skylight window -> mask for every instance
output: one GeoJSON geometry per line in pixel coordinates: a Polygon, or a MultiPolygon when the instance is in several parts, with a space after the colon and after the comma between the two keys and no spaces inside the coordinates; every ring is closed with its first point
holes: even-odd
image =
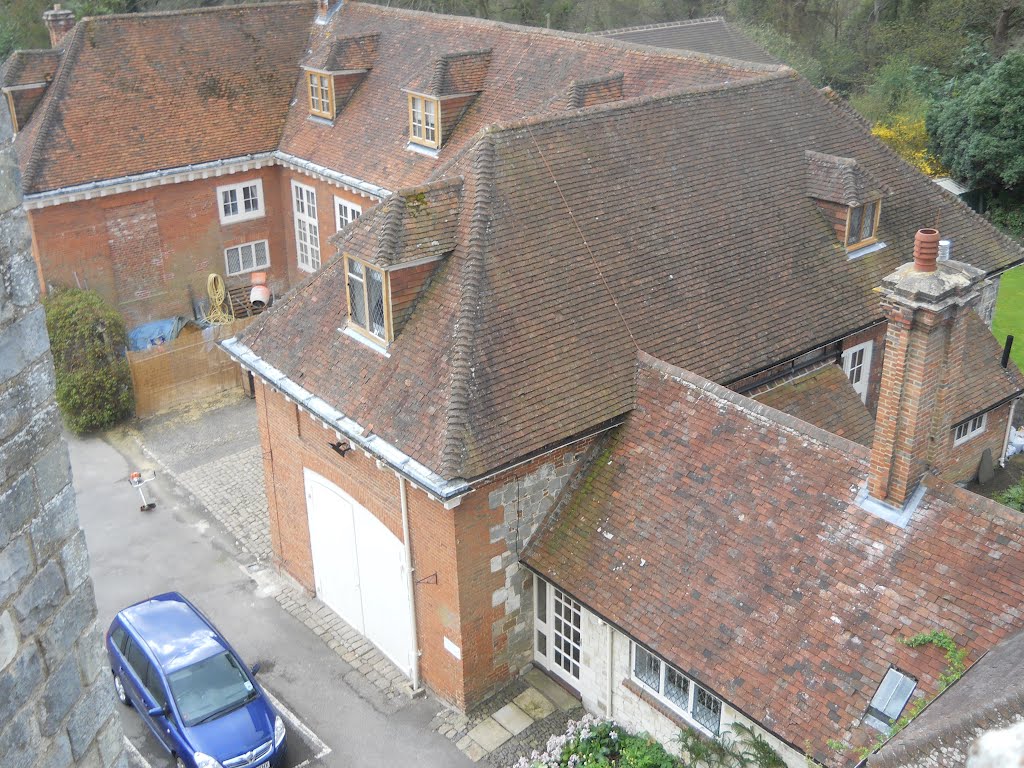
{"type": "Polygon", "coordinates": [[[916,687],[916,680],[894,668],[890,668],[887,672],[874,696],[869,704],[865,718],[865,722],[880,731],[887,733],[892,725],[900,715],[916,687]]]}

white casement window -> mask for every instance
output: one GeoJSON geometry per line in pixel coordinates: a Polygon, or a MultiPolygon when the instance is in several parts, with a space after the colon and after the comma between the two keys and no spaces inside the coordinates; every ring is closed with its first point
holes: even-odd
{"type": "Polygon", "coordinates": [[[547,668],[572,684],[576,684],[580,677],[582,646],[582,606],[569,595],[538,577],[535,581],[535,659],[547,668]]]}
{"type": "Polygon", "coordinates": [[[855,390],[866,404],[870,378],[873,342],[869,341],[844,350],[842,357],[844,370],[855,390]]]}
{"type": "Polygon", "coordinates": [[[269,256],[268,241],[261,240],[228,247],[225,251],[226,274],[230,276],[242,274],[268,267],[270,263],[269,256]]]}
{"type": "Polygon", "coordinates": [[[432,99],[409,95],[410,141],[416,143],[435,148],[439,146],[437,125],[438,102],[432,99]]]}
{"type": "Polygon", "coordinates": [[[913,692],[916,687],[916,681],[911,677],[891,667],[887,672],[869,705],[864,719],[867,724],[884,733],[888,733],[892,725],[900,715],[913,692]]]}
{"type": "Polygon", "coordinates": [[[297,259],[299,268],[311,272],[318,271],[321,265],[316,193],[314,188],[292,181],[293,205],[297,259]]]}
{"type": "Polygon", "coordinates": [[[722,701],[707,690],[690,679],[680,671],[637,643],[633,643],[632,676],[658,699],[711,734],[716,736],[720,733],[721,721],[722,701]]]}
{"type": "Polygon", "coordinates": [[[959,445],[971,439],[984,431],[987,423],[987,413],[974,417],[968,421],[956,426],[954,430],[954,445],[959,445]]]}
{"type": "Polygon", "coordinates": [[[383,342],[387,342],[387,334],[385,300],[385,279],[383,271],[352,258],[346,257],[346,268],[348,288],[349,316],[351,323],[383,342]]]}
{"type": "Polygon", "coordinates": [[[259,179],[234,184],[220,186],[216,189],[219,206],[220,221],[223,225],[265,216],[262,183],[259,179]]]}
{"type": "Polygon", "coordinates": [[[358,218],[361,214],[361,207],[335,196],[334,198],[336,215],[336,228],[339,231],[358,218]]]}

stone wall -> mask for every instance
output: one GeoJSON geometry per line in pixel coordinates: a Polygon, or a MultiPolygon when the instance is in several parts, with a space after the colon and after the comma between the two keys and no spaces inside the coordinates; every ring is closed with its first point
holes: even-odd
{"type": "MultiPolygon", "coordinates": [[[[126,765],[122,735],[103,653],[84,535],[79,526],[67,449],[62,437],[60,417],[53,398],[54,374],[25,214],[21,206],[20,183],[8,136],[0,130],[0,765],[4,768],[63,768],[71,765],[97,767],[126,765]]],[[[0,115],[0,125],[9,125],[6,115],[0,115]]]]}

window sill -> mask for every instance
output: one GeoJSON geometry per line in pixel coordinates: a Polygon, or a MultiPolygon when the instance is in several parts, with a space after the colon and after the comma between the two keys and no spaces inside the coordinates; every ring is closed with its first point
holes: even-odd
{"type": "Polygon", "coordinates": [[[222,226],[228,226],[258,219],[265,217],[265,212],[261,210],[261,212],[235,216],[228,218],[221,218],[220,222],[222,226]]]}
{"type": "Polygon", "coordinates": [[[390,355],[384,346],[371,340],[364,335],[348,327],[344,327],[337,329],[343,334],[354,340],[359,342],[389,359],[390,355]]]}
{"type": "Polygon", "coordinates": [[[887,247],[885,242],[881,241],[877,241],[864,245],[859,245],[855,248],[848,250],[847,255],[847,260],[855,260],[871,253],[879,251],[887,247]]]}
{"type": "Polygon", "coordinates": [[[321,116],[311,114],[307,116],[308,120],[315,123],[331,127],[335,126],[334,120],[321,116]]]}
{"type": "Polygon", "coordinates": [[[300,262],[296,264],[300,271],[309,274],[315,274],[319,270],[311,266],[304,265],[300,262]]]}
{"type": "Polygon", "coordinates": [[[622,681],[622,686],[636,696],[643,702],[671,721],[677,727],[692,730],[707,738],[713,739],[718,738],[703,726],[691,720],[672,708],[642,685],[631,679],[627,678],[622,681]]]}
{"type": "Polygon", "coordinates": [[[407,143],[406,149],[415,153],[434,158],[439,157],[439,148],[434,148],[418,144],[411,141],[407,143]]]}

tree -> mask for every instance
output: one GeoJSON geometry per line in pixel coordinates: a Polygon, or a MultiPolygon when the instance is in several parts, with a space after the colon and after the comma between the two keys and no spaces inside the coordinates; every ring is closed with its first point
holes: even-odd
{"type": "Polygon", "coordinates": [[[44,302],[47,328],[50,338],[56,376],[56,399],[68,427],[78,434],[107,428],[132,414],[134,403],[130,371],[124,353],[127,343],[127,335],[122,317],[94,291],[66,289],[51,292],[44,302]]]}
{"type": "Polygon", "coordinates": [[[948,99],[936,101],[928,115],[927,125],[934,152],[956,177],[972,187],[992,193],[1017,186],[1024,180],[1024,88],[1024,50],[1010,53],[983,73],[970,75],[951,87],[948,99]]]}

